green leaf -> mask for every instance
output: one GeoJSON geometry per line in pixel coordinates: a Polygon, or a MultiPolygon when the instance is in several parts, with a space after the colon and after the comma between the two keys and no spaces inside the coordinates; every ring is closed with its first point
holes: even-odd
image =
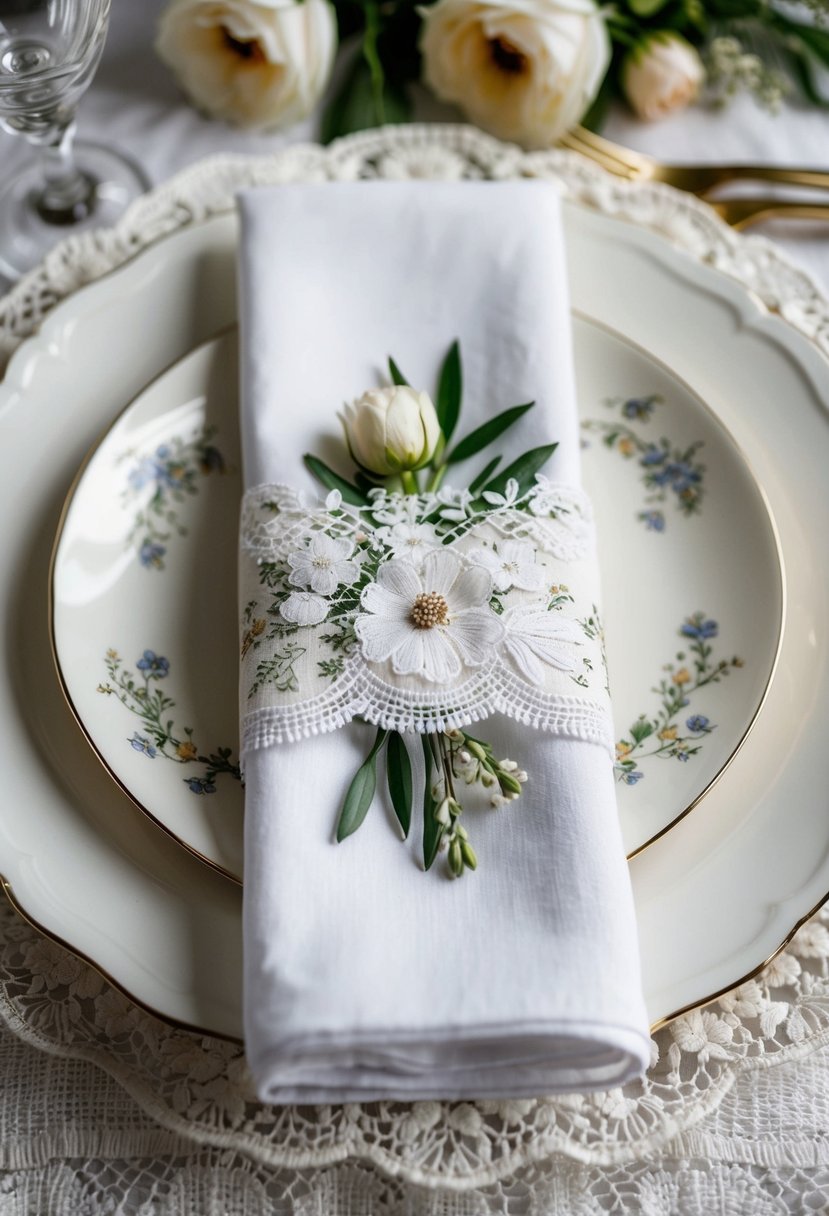
{"type": "Polygon", "coordinates": [[[424,866],[427,871],[431,868],[436,858],[443,833],[443,827],[436,820],[434,815],[435,804],[431,794],[432,777],[434,764],[429,735],[424,733],[421,737],[425,761],[425,781],[423,811],[423,844],[424,866]]]}
{"type": "Polygon", "coordinates": [[[459,418],[462,396],[462,370],[459,345],[456,340],[450,348],[444,361],[440,373],[436,409],[444,440],[448,443],[459,418]]]}
{"type": "Polygon", "coordinates": [[[469,489],[470,493],[474,496],[480,492],[501,462],[501,457],[497,456],[491,460],[470,484],[469,489]]]}
{"type": "Polygon", "coordinates": [[[344,500],[352,505],[361,506],[366,505],[367,498],[356,486],[339,476],[317,457],[307,453],[303,458],[306,466],[313,475],[325,486],[329,489],[336,489],[341,492],[344,500]]]}
{"type": "Polygon", "coordinates": [[[646,720],[640,719],[631,726],[630,731],[631,737],[636,744],[640,743],[647,738],[653,733],[653,725],[646,720]]]}
{"type": "Polygon", "coordinates": [[[336,837],[338,843],[343,841],[360,827],[368,811],[373,799],[376,787],[376,760],[377,754],[385,738],[386,732],[382,729],[378,729],[374,744],[366,759],[357,771],[348,789],[338,821],[336,837]]]}
{"type": "Polygon", "coordinates": [[[327,143],[353,132],[387,124],[404,123],[410,119],[410,106],[406,95],[400,87],[391,83],[384,75],[378,92],[376,76],[364,55],[360,54],[355,59],[340,88],[323,113],[320,136],[322,142],[327,143]]]}
{"type": "Polygon", "coordinates": [[[492,442],[525,414],[536,403],[531,402],[510,408],[500,413],[477,428],[460,441],[446,458],[445,463],[451,464],[467,459],[492,442]]]}
{"type": "Polygon", "coordinates": [[[643,17],[650,17],[665,7],[667,0],[628,0],[628,7],[636,16],[643,17]]]}
{"type": "Polygon", "coordinates": [[[404,739],[398,732],[390,732],[386,756],[388,786],[393,808],[403,831],[404,837],[408,837],[411,821],[413,792],[411,763],[404,739]]]}
{"type": "Polygon", "coordinates": [[[408,382],[391,356],[390,355],[388,361],[390,376],[393,384],[400,386],[408,386],[408,382]]]}
{"type": "Polygon", "coordinates": [[[533,485],[535,474],[540,470],[556,449],[559,444],[553,443],[530,450],[504,469],[484,487],[486,491],[503,494],[506,488],[507,482],[512,479],[518,481],[519,495],[524,493],[533,485]]]}

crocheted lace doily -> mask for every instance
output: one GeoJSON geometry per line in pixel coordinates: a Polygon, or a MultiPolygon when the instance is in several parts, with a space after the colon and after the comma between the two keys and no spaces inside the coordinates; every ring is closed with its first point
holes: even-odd
{"type": "MultiPolygon", "coordinates": [[[[653,1065],[644,1081],[611,1093],[510,1102],[347,1105],[339,1108],[269,1108],[254,1102],[240,1046],[172,1028],[142,1011],[85,964],[3,912],[0,951],[0,1013],[17,1036],[58,1056],[95,1062],[120,1083],[159,1125],[209,1149],[299,1171],[361,1157],[399,1180],[457,1191],[493,1186],[522,1168],[543,1172],[541,1163],[557,1153],[592,1166],[611,1166],[598,1184],[611,1211],[615,1195],[657,1185],[683,1209],[676,1179],[667,1170],[660,1182],[634,1165],[682,1133],[692,1141],[694,1125],[717,1108],[742,1072],[810,1054],[829,1041],[829,916],[815,916],[762,974],[704,1009],[679,1018],[653,1038],[653,1065]]],[[[240,185],[304,179],[542,177],[557,179],[568,198],[661,233],[692,255],[734,277],[829,355],[829,306],[810,277],[794,266],[768,241],[731,232],[703,203],[658,184],[634,185],[612,177],[573,154],[558,150],[527,154],[467,128],[408,126],[354,136],[328,148],[295,145],[267,158],[214,157],[194,165],[133,205],[116,229],[66,240],[0,303],[0,362],[31,332],[58,301],[126,260],[164,234],[231,209],[240,185]]],[[[762,1160],[745,1165],[739,1193],[754,1193],[762,1160]]],[[[714,1170],[699,1185],[722,1197],[726,1183],[714,1170]]],[[[474,1207],[440,1205],[440,1212],[490,1210],[476,1199],[474,1207]]],[[[372,1176],[356,1170],[371,1191],[372,1176]]]]}

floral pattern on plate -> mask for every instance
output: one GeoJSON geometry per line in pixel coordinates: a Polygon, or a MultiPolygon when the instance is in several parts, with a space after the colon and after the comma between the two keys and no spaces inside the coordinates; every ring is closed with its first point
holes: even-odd
{"type": "Polygon", "coordinates": [[[653,690],[660,698],[660,708],[652,718],[643,712],[630,727],[627,736],[617,741],[615,770],[618,781],[633,786],[646,776],[639,766],[643,760],[672,759],[685,762],[700,751],[704,740],[716,727],[709,717],[698,711],[683,713],[692,710],[692,698],[702,689],[725,678],[734,670],[744,666],[743,660],[736,656],[729,659],[715,659],[710,641],[718,637],[719,624],[701,611],[686,618],[678,631],[680,636],[691,641],[687,651],[677,651],[675,662],[664,665],[664,674],[653,690]]]}
{"type": "Polygon", "coordinates": [[[656,394],[633,398],[609,398],[603,403],[620,415],[612,420],[586,419],[582,424],[583,430],[600,434],[604,445],[617,452],[626,460],[635,460],[641,471],[641,480],[646,491],[645,506],[636,516],[647,530],[660,533],[665,531],[667,524],[665,513],[661,508],[673,498],[676,508],[686,517],[700,512],[704,493],[705,466],[695,459],[704,442],[698,441],[679,448],[663,435],[656,441],[639,433],[653,418],[658,406],[664,404],[663,398],[656,394]]]}
{"type": "Polygon", "coordinates": [[[123,664],[123,660],[116,650],[108,649],[105,658],[108,680],[98,685],[98,692],[109,696],[113,695],[141,721],[142,729],[136,729],[126,741],[133,749],[151,759],[162,758],[183,765],[195,763],[203,766],[201,773],[182,778],[190,791],[198,795],[215,794],[217,777],[225,774],[239,780],[241,776],[239,765],[232,759],[232,748],[219,747],[208,755],[201,754],[193,738],[193,729],[186,726],[178,730],[169,714],[174,710],[176,702],[157,685],[170,675],[170,661],[166,658],[147,648],[135,664],[135,676],[123,664]]]}
{"type": "Polygon", "coordinates": [[[217,432],[216,426],[204,426],[190,440],[174,435],[150,452],[140,453],[132,448],[120,457],[118,463],[127,463],[126,485],[122,494],[122,504],[129,509],[137,497],[142,500],[127,536],[127,543],[135,546],[140,564],[147,570],[165,569],[168,544],[173,535],[186,536],[189,529],[181,522],[178,507],[199,491],[199,479],[214,473],[225,473],[227,465],[221,450],[212,442],[217,432]]]}

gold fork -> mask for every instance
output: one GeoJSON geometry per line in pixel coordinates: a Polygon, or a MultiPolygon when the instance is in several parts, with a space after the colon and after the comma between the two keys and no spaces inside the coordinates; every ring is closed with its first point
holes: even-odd
{"type": "Polygon", "coordinates": [[[829,203],[811,202],[797,202],[774,196],[743,197],[721,200],[705,200],[706,204],[715,210],[727,224],[737,230],[772,219],[793,219],[829,222],[829,203]]]}
{"type": "Polygon", "coordinates": [[[600,164],[609,171],[632,181],[658,181],[703,197],[720,184],[740,180],[752,180],[783,183],[796,186],[829,189],[829,170],[783,168],[770,166],[717,164],[686,166],[664,164],[648,156],[619,146],[581,127],[576,127],[559,141],[561,146],[579,152],[600,164]]]}

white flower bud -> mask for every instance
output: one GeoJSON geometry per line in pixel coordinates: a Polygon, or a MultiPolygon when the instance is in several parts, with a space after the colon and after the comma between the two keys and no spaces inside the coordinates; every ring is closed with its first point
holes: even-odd
{"type": "Polygon", "coordinates": [[[658,33],[648,38],[628,54],[622,68],[622,83],[625,94],[633,110],[646,121],[660,118],[675,110],[683,108],[696,98],[705,77],[704,67],[697,51],[681,36],[671,33],[658,33]]]}
{"type": "Polygon", "coordinates": [[[450,800],[447,796],[439,805],[435,812],[435,817],[436,821],[444,826],[449,826],[451,822],[450,807],[450,800]]]}
{"type": "Polygon", "coordinates": [[[512,774],[519,783],[526,783],[528,779],[528,773],[522,769],[518,769],[512,774]]]}
{"type": "Polygon", "coordinates": [[[515,772],[518,767],[517,762],[510,759],[505,759],[500,762],[499,767],[504,771],[510,773],[515,772]]]}
{"type": "Polygon", "coordinates": [[[366,392],[354,402],[345,405],[342,418],[351,455],[361,467],[376,475],[388,476],[422,467],[431,459],[441,435],[440,427],[434,406],[428,394],[416,391],[406,386],[392,386],[366,392]]]}

